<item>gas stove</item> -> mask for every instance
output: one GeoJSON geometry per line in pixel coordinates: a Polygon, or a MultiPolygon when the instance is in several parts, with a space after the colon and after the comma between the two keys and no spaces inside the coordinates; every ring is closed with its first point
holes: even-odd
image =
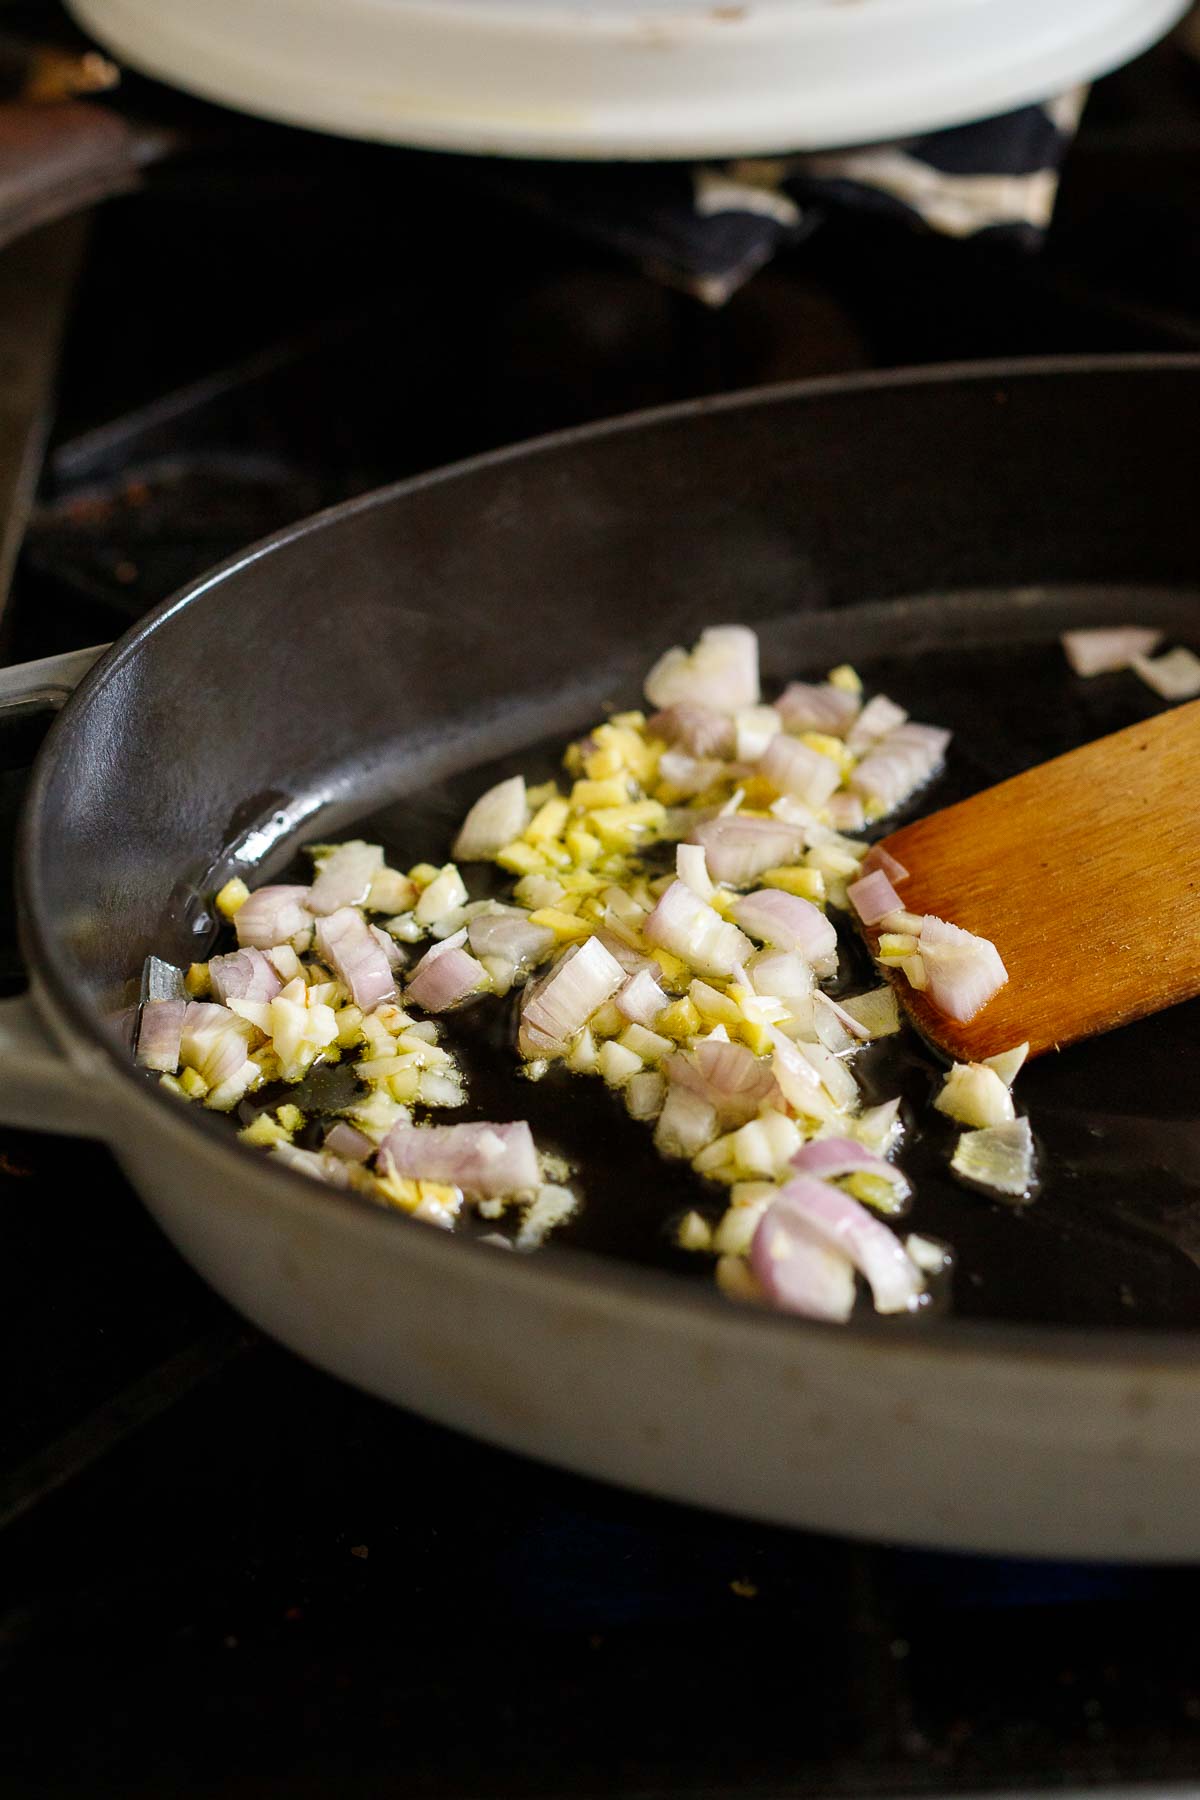
{"type": "MultiPolygon", "coordinates": [[[[1200,1657],[1188,1628],[1200,1597],[1197,1572],[1022,1564],[909,1552],[762,1528],[615,1492],[469,1442],[347,1389],[257,1336],[197,1279],[158,1234],[107,1153],[95,1145],[0,1132],[9,1411],[1,1490],[8,1793],[300,1795],[759,1797],[1040,1790],[1151,1782],[1160,1793],[1200,1772],[1200,1657]]],[[[458,164],[239,122],[132,82],[132,102],[186,145],[148,170],[141,190],[12,243],[0,256],[0,343],[35,311],[67,320],[53,360],[58,390],[38,479],[12,482],[14,574],[1,629],[11,661],[110,639],[186,579],[279,525],[369,486],[535,433],[688,396],[849,369],[1013,355],[1200,347],[1200,75],[1169,45],[1094,89],[1043,251],[921,235],[892,218],[830,215],[717,311],[653,280],[612,242],[582,237],[458,164]]],[[[10,848],[27,767],[45,720],[4,726],[0,818],[10,848]]],[[[8,895],[0,919],[0,979],[11,993],[21,976],[8,895]]]]}

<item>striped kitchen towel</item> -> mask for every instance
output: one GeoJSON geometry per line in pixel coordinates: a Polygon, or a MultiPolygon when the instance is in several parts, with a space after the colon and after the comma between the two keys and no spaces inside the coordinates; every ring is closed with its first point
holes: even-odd
{"type": "Polygon", "coordinates": [[[481,171],[489,185],[572,230],[636,260],[652,274],[719,306],[780,250],[807,237],[833,208],[892,214],[921,228],[960,238],[988,233],[1027,248],[1038,245],[1052,217],[1061,165],[1075,134],[1088,89],[1079,87],[1046,103],[900,142],[835,151],[697,165],[493,163],[481,171]]]}

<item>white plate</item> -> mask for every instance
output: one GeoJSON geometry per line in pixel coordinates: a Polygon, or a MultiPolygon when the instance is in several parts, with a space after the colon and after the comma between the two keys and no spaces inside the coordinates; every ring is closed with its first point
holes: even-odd
{"type": "Polygon", "coordinates": [[[1188,0],[706,0],[315,0],[66,0],[79,22],[126,64],[195,93],[255,114],[341,134],[440,149],[535,157],[632,158],[743,155],[879,141],[985,117],[1049,96],[1126,61],[1165,33],[1187,9],[1188,0]]]}

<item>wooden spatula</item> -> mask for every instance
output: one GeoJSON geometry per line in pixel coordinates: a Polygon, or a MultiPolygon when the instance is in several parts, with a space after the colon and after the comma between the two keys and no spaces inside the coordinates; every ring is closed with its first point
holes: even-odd
{"type": "Polygon", "coordinates": [[[1009,983],[966,1025],[948,1019],[900,977],[896,990],[922,1032],[959,1060],[978,1060],[1028,1040],[1032,1056],[1097,1034],[1200,994],[1200,699],[1094,742],[896,831],[882,843],[910,872],[897,888],[908,911],[936,914],[995,942],[1009,973],[1009,983]]]}

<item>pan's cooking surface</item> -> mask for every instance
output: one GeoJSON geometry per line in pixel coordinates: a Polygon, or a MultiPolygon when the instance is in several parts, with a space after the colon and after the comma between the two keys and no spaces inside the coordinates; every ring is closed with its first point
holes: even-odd
{"type": "MultiPolygon", "coordinates": [[[[960,1316],[1115,1326],[1190,1326],[1200,1320],[1200,1135],[1189,1071],[1200,1023],[1200,1005],[1193,1003],[1027,1067],[1015,1090],[1037,1136],[1042,1187],[1034,1204],[1017,1209],[961,1187],[947,1172],[958,1128],[930,1108],[942,1067],[909,1029],[862,1051],[854,1063],[872,1102],[903,1094],[907,1128],[900,1160],[917,1185],[912,1227],[950,1241],[959,1253],[951,1309],[960,1316]]],[[[819,643],[817,658],[792,667],[764,629],[766,661],[776,675],[819,674],[849,644],[869,691],[887,691],[919,719],[950,726],[955,733],[947,769],[912,810],[940,807],[1076,745],[1151,715],[1158,699],[1130,672],[1082,681],[1071,674],[1046,618],[1058,623],[1064,606],[1078,622],[1120,615],[1121,598],[1076,596],[967,595],[804,621],[798,635],[819,643]]],[[[725,1193],[655,1153],[648,1128],[632,1121],[602,1083],[555,1068],[538,1084],[518,1074],[510,1003],[484,1001],[446,1021],[447,1034],[469,1070],[471,1118],[528,1117],[540,1143],[562,1150],[577,1168],[586,1198],[580,1214],[557,1231],[555,1240],[711,1279],[711,1260],[673,1248],[671,1226],[692,1205],[719,1219],[725,1193]]],[[[563,744],[559,741],[466,772],[377,812],[344,832],[384,841],[396,866],[446,859],[458,820],[484,786],[519,768],[537,782],[554,773],[563,744]]],[[[839,986],[858,990],[874,981],[867,957],[845,932],[839,986]]],[[[1130,596],[1129,615],[1186,618],[1191,598],[1130,596]]],[[[477,865],[466,870],[473,895],[484,893],[492,872],[477,865]]],[[[1063,957],[1088,956],[1088,946],[1063,942],[1063,957]]],[[[798,626],[791,620],[776,637],[795,642],[798,626]]],[[[1046,844],[1053,844],[1054,821],[1046,819],[1046,844]]]]}

